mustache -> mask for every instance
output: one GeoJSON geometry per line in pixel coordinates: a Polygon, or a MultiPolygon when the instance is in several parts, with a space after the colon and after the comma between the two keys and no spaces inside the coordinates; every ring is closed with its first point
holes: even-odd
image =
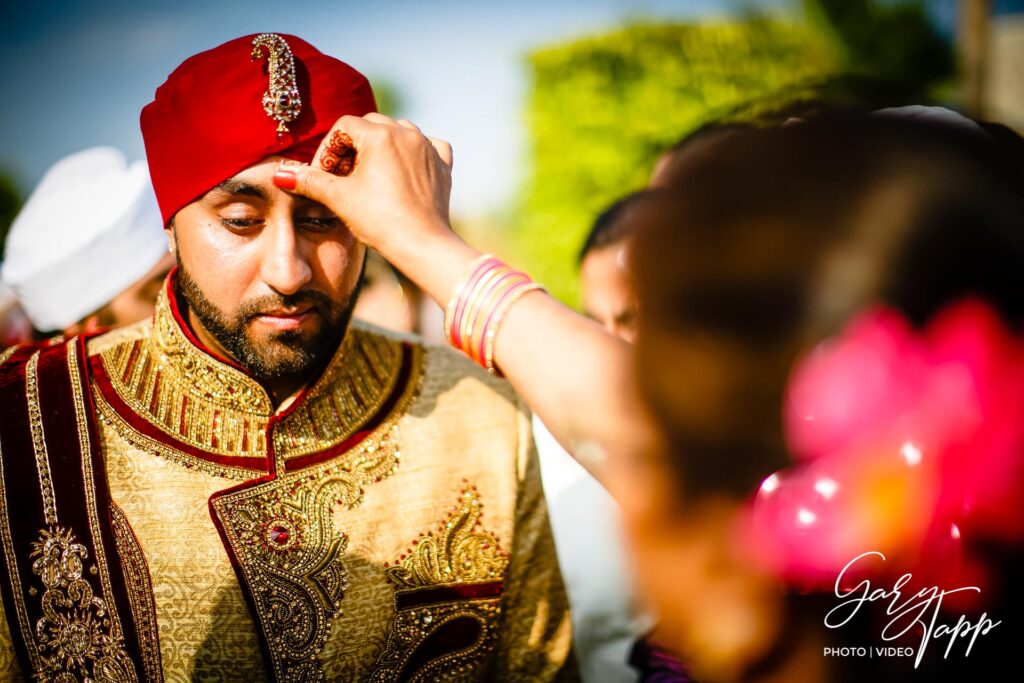
{"type": "Polygon", "coordinates": [[[257,317],[269,311],[284,309],[293,309],[307,306],[322,313],[329,312],[337,308],[333,300],[325,293],[315,290],[301,290],[289,295],[266,295],[243,302],[238,308],[237,318],[247,321],[257,317]]]}

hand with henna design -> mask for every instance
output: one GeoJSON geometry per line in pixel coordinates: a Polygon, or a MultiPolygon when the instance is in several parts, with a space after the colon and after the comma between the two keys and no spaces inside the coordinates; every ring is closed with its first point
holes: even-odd
{"type": "Polygon", "coordinates": [[[446,142],[429,139],[411,123],[395,121],[378,113],[362,117],[346,116],[339,119],[322,143],[310,166],[286,166],[274,177],[278,186],[313,199],[326,206],[345,222],[357,239],[385,254],[391,251],[392,243],[403,245],[413,244],[431,235],[449,234],[448,206],[451,183],[451,147],[446,142]],[[282,185],[282,173],[287,177],[282,185]]]}
{"type": "Polygon", "coordinates": [[[349,176],[354,168],[356,159],[356,151],[351,137],[342,131],[335,129],[330,136],[321,154],[320,161],[321,168],[331,174],[339,176],[349,176]]]}

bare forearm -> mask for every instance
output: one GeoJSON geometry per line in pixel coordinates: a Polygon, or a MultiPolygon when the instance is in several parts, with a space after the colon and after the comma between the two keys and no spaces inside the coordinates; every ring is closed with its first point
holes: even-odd
{"type": "Polygon", "coordinates": [[[495,357],[499,366],[521,396],[546,424],[556,439],[596,477],[602,479],[599,462],[592,457],[598,452],[631,450],[649,439],[643,414],[639,411],[632,382],[630,347],[622,340],[609,334],[595,322],[578,314],[551,297],[543,294],[529,294],[517,303],[506,316],[495,342],[495,357]]]}
{"type": "MultiPolygon", "coordinates": [[[[586,454],[595,452],[589,445],[603,450],[633,448],[643,436],[645,421],[638,411],[631,384],[629,347],[596,324],[543,293],[529,293],[512,306],[502,323],[495,340],[494,357],[497,365],[519,394],[569,452],[577,456],[592,474],[600,478],[599,464],[586,454]]],[[[446,305],[470,265],[479,257],[480,253],[453,234],[433,232],[435,236],[412,244],[386,246],[386,257],[442,306],[446,305]]]]}

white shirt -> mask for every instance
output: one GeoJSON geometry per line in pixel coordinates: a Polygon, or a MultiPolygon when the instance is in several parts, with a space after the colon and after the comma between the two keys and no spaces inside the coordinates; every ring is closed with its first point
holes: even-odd
{"type": "Polygon", "coordinates": [[[617,505],[604,488],[560,446],[540,420],[534,415],[533,425],[546,499],[560,567],[571,608],[575,646],[582,679],[585,683],[635,683],[639,674],[626,664],[634,642],[649,629],[650,620],[637,612],[634,605],[617,505]]]}

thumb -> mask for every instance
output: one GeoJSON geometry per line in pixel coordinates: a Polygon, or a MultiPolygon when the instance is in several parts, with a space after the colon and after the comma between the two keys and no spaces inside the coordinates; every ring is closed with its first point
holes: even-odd
{"type": "Polygon", "coordinates": [[[281,167],[273,176],[273,182],[276,187],[311,199],[334,211],[340,207],[333,206],[335,198],[341,196],[339,189],[347,181],[347,177],[337,176],[312,166],[295,164],[281,167]]]}

